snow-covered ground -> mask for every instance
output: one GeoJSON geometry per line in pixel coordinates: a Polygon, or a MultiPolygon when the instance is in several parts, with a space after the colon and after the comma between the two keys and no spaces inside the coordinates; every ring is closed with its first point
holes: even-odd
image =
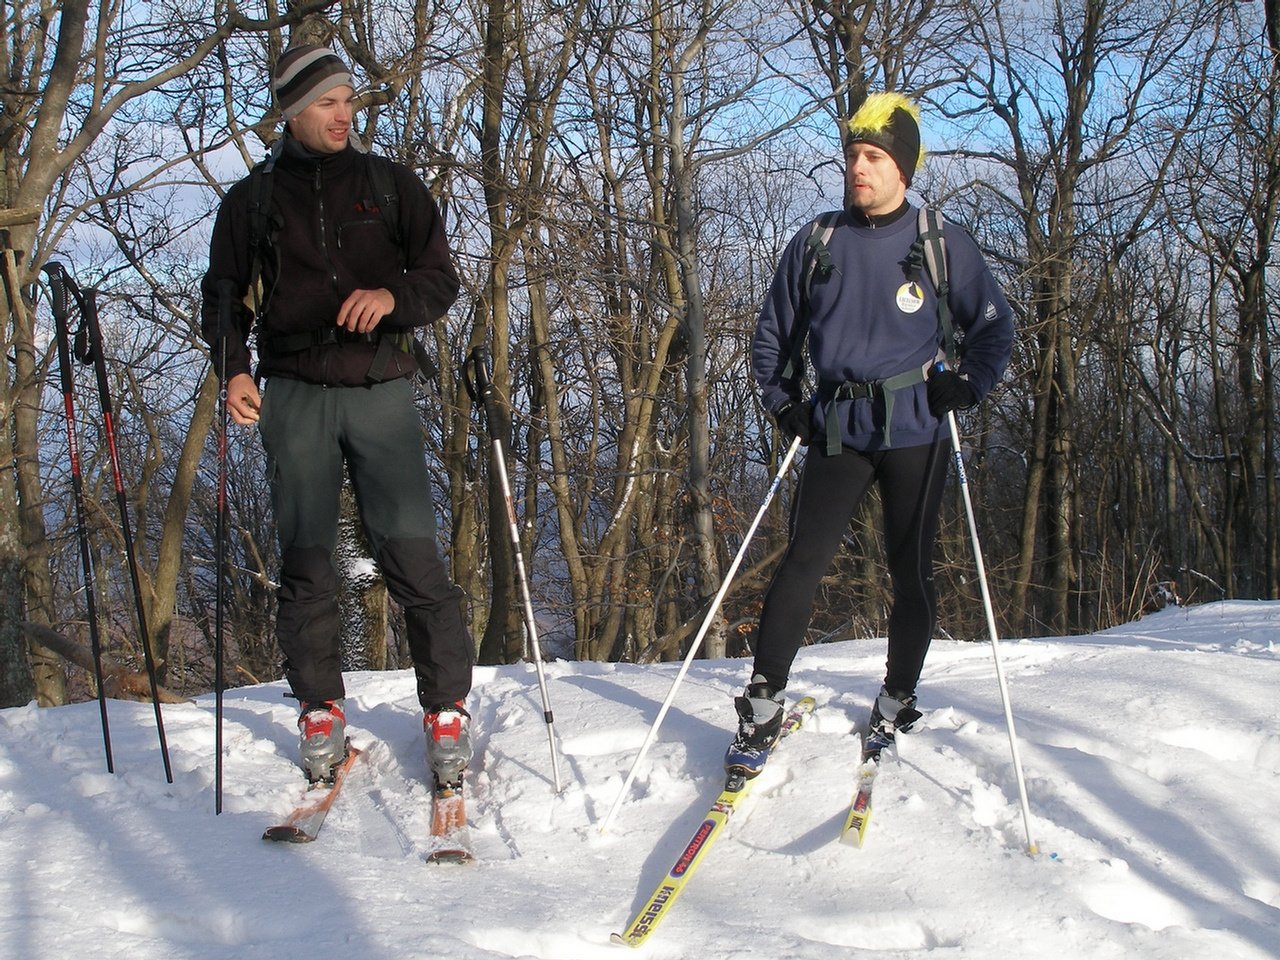
{"type": "MultiPolygon", "coordinates": [[[[1085,958],[1277,958],[1280,944],[1280,603],[1228,602],[1167,611],[1095,636],[1002,643],[1039,854],[1029,854],[989,644],[936,641],[919,690],[925,719],[882,770],[867,845],[859,850],[836,843],[850,797],[857,741],[849,733],[867,714],[884,663],[882,641],[856,641],[805,649],[788,694],[814,694],[819,710],[774,756],[747,803],[639,956],[696,960],[858,957],[1085,958]]],[[[746,661],[695,662],[608,834],[599,831],[677,668],[558,662],[546,667],[566,788],[556,797],[535,672],[529,665],[478,669],[472,701],[478,757],[468,778],[476,864],[426,865],[428,799],[414,683],[406,672],[349,675],[348,730],[369,757],[356,765],[318,843],[307,846],[265,844],[260,833],[299,799],[293,705],[279,684],[237,690],[226,696],[224,813],[214,817],[213,699],[164,709],[175,783],[165,782],[149,705],[110,702],[116,775],[106,773],[96,704],[0,710],[0,958],[362,958],[617,958],[630,952],[608,941],[653,890],[721,787],[720,759],[735,720],[730,699],[745,681],[746,661]]]]}

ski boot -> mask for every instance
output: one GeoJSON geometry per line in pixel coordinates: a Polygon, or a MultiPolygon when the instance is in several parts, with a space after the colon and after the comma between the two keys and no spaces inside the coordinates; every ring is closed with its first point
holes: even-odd
{"type": "Polygon", "coordinates": [[[460,786],[464,770],[472,755],[472,749],[470,729],[471,718],[460,702],[443,704],[425,713],[424,722],[428,765],[435,777],[437,788],[441,786],[455,788],[460,786]]]}
{"type": "Polygon", "coordinates": [[[331,782],[334,776],[333,769],[346,757],[344,700],[340,698],[330,701],[321,701],[314,703],[302,703],[298,725],[300,733],[300,754],[301,764],[310,782],[331,782]]]}
{"type": "Polygon", "coordinates": [[[864,744],[862,755],[863,761],[878,760],[882,750],[894,745],[896,732],[907,732],[923,714],[914,708],[918,698],[912,693],[893,692],[882,686],[873,704],[869,722],[868,736],[864,744]]]}
{"type": "Polygon", "coordinates": [[[780,691],[774,689],[762,675],[754,675],[742,695],[735,698],[735,707],[740,719],[738,732],[726,752],[724,764],[727,773],[740,773],[751,779],[759,773],[780,736],[783,717],[783,698],[780,691]]]}

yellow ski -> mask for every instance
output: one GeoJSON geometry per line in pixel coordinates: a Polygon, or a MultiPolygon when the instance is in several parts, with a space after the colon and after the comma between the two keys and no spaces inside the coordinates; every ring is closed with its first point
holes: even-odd
{"type": "MultiPolygon", "coordinates": [[[[657,889],[631,921],[624,933],[611,935],[611,942],[637,948],[643,944],[665,916],[712,845],[725,830],[731,816],[750,791],[755,778],[747,778],[743,772],[735,770],[727,774],[725,786],[657,889]]],[[[813,697],[805,697],[798,702],[784,720],[779,741],[797,729],[817,705],[813,697]]]]}
{"type": "Polygon", "coordinates": [[[852,846],[862,847],[871,815],[872,788],[878,769],[877,760],[869,759],[863,762],[858,769],[856,789],[840,839],[841,843],[852,846]]]}

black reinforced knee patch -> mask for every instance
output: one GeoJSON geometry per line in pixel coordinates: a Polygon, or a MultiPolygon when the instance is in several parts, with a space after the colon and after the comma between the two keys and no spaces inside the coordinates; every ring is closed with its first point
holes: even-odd
{"type": "Polygon", "coordinates": [[[295,696],[305,702],[335,699],[344,696],[340,647],[341,623],[337,596],[338,580],[329,551],[321,547],[295,548],[285,551],[282,564],[281,585],[278,591],[277,640],[285,659],[286,676],[295,696]]]}
{"type": "Polygon", "coordinates": [[[278,593],[281,602],[307,602],[327,596],[336,596],[339,584],[330,552],[323,547],[290,547],[282,556],[281,583],[278,593]]]}
{"type": "Polygon", "coordinates": [[[470,691],[474,645],[463,616],[464,591],[451,580],[434,541],[425,537],[386,540],[379,552],[379,562],[389,593],[404,607],[407,639],[417,678],[419,699],[425,709],[460,700],[470,691]]]}

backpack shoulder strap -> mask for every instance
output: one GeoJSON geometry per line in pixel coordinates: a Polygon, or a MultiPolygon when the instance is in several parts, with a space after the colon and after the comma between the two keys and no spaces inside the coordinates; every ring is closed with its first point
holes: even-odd
{"type": "Polygon", "coordinates": [[[935,288],[937,296],[939,328],[945,359],[949,366],[954,366],[956,359],[955,334],[948,301],[949,288],[946,249],[942,215],[935,209],[926,205],[921,207],[918,213],[918,243],[921,249],[924,265],[935,288]]]}
{"type": "MultiPolygon", "coordinates": [[[[400,218],[400,199],[397,192],[391,162],[388,158],[372,153],[366,154],[367,174],[379,211],[391,234],[399,245],[403,246],[400,218]]],[[[404,257],[403,247],[400,254],[404,257]]]]}
{"type": "Polygon", "coordinates": [[[826,212],[812,222],[805,244],[802,269],[801,300],[792,337],[790,356],[782,375],[783,380],[797,382],[802,378],[804,366],[804,352],[810,321],[810,290],[815,272],[821,272],[825,277],[833,271],[840,272],[835,267],[828,246],[837,226],[842,210],[826,212]]]}
{"type": "MultiPolygon", "coordinates": [[[[379,211],[389,231],[396,241],[401,268],[407,264],[407,254],[400,213],[400,201],[395,182],[392,160],[377,154],[367,153],[366,158],[367,176],[379,211]]],[[[394,336],[385,333],[379,340],[369,373],[369,378],[376,383],[382,380],[394,350],[406,351],[414,356],[422,376],[428,381],[437,375],[438,370],[418,338],[411,331],[394,336]]]]}
{"type": "Polygon", "coordinates": [[[273,180],[272,165],[269,159],[255,165],[249,175],[250,184],[248,205],[249,247],[251,264],[249,285],[254,288],[261,277],[263,253],[268,240],[269,214],[273,180]]]}
{"type": "Polygon", "coordinates": [[[249,230],[250,273],[248,286],[254,298],[255,319],[261,318],[271,294],[260,291],[263,261],[267,250],[273,243],[272,226],[279,227],[278,220],[273,225],[272,212],[272,192],[275,164],[283,148],[283,136],[272,145],[267,157],[252,168],[249,175],[250,185],[247,211],[249,230]]]}

